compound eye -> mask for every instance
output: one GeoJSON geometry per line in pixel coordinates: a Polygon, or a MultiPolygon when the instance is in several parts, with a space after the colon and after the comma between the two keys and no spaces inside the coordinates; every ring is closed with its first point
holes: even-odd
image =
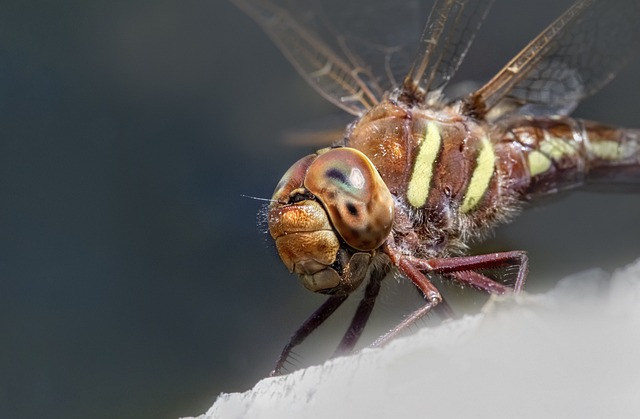
{"type": "Polygon", "coordinates": [[[386,240],[392,228],[394,205],[392,196],[376,169],[367,157],[359,151],[351,148],[336,148],[320,154],[310,166],[305,177],[304,186],[320,200],[326,209],[333,226],[348,245],[358,250],[366,251],[376,249],[386,240]]]}
{"type": "Polygon", "coordinates": [[[272,197],[273,202],[271,206],[274,207],[277,202],[287,202],[291,200],[294,202],[298,202],[303,199],[294,197],[292,198],[291,193],[296,190],[301,188],[308,168],[317,155],[313,154],[302,158],[292,165],[283,176],[276,187],[272,197]]]}

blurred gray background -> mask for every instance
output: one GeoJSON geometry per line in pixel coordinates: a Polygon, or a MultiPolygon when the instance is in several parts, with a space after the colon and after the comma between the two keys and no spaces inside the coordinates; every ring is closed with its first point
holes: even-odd
{"type": "MultiPolygon", "coordinates": [[[[0,402],[0,418],[168,418],[203,413],[220,392],[245,391],[266,375],[291,332],[324,300],[308,292],[286,273],[256,216],[261,204],[241,194],[267,198],[284,171],[309,149],[284,145],[280,139],[290,128],[304,126],[334,113],[334,109],[302,81],[256,24],[224,0],[41,1],[0,1],[0,402]]],[[[610,269],[640,257],[640,196],[632,194],[579,193],[530,210],[475,251],[522,249],[530,251],[531,270],[528,291],[542,292],[565,274],[594,267],[610,269]]],[[[569,1],[503,1],[498,1],[457,78],[484,81],[568,5],[569,1]]],[[[611,85],[582,105],[574,115],[626,126],[640,126],[638,105],[640,62],[636,57],[611,85]]],[[[339,330],[319,333],[308,347],[327,345],[326,359],[347,323],[348,313],[340,312],[332,322],[339,330]]],[[[383,297],[380,318],[388,317],[392,297],[383,297]]],[[[390,280],[389,295],[402,295],[402,286],[390,280]]],[[[302,365],[312,359],[301,347],[302,365]]],[[[453,288],[452,294],[473,294],[453,288]]]]}

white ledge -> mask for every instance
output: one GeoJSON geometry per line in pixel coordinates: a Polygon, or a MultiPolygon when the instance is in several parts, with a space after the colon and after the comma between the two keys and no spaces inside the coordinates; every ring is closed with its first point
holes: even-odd
{"type": "Polygon", "coordinates": [[[381,349],[365,350],[352,356],[340,358],[281,377],[263,379],[251,390],[244,393],[221,394],[209,411],[197,419],[225,418],[392,418],[453,417],[457,418],[610,417],[640,417],[640,260],[610,276],[600,271],[591,271],[565,279],[552,291],[543,295],[523,295],[513,298],[494,298],[479,315],[466,317],[435,328],[423,328],[414,335],[398,339],[381,349]]]}

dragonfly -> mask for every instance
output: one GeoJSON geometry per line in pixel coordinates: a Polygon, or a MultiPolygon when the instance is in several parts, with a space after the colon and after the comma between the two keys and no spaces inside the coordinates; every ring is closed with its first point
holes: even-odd
{"type": "Polygon", "coordinates": [[[640,2],[629,0],[577,0],[487,82],[471,92],[449,100],[446,91],[492,5],[494,0],[435,0],[428,13],[421,13],[425,1],[371,1],[349,8],[350,1],[232,0],[264,29],[304,79],[327,100],[355,117],[335,143],[295,162],[278,183],[267,210],[269,232],[285,267],[298,276],[305,288],[329,297],[294,333],[279,356],[271,375],[281,374],[293,350],[338,309],[355,290],[364,288],[363,296],[335,354],[352,353],[371,314],[384,278],[394,270],[410,280],[423,296],[423,304],[370,346],[382,346],[436,308],[450,316],[451,310],[432,280],[437,276],[492,294],[520,293],[529,273],[526,251],[516,250],[469,256],[469,244],[487,236],[496,226],[510,221],[533,199],[590,184],[637,184],[640,180],[640,130],[613,126],[569,116],[580,101],[605,86],[639,47],[640,2]],[[500,269],[518,272],[510,285],[487,272],[500,269]],[[426,25],[415,21],[427,14],[426,25]]]}

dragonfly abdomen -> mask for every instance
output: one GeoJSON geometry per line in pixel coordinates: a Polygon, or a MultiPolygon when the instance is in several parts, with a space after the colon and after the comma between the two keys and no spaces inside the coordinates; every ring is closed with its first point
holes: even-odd
{"type": "Polygon", "coordinates": [[[633,182],[640,182],[640,132],[611,127],[593,122],[563,117],[539,118],[525,117],[512,124],[507,130],[501,142],[503,146],[521,154],[526,171],[523,175],[527,178],[519,192],[526,198],[557,192],[576,187],[592,182],[619,182],[624,179],[633,182]]]}
{"type": "Polygon", "coordinates": [[[588,183],[640,183],[640,130],[612,127],[590,121],[581,121],[584,127],[584,132],[586,137],[585,146],[587,150],[589,161],[589,171],[586,179],[588,183]]]}

